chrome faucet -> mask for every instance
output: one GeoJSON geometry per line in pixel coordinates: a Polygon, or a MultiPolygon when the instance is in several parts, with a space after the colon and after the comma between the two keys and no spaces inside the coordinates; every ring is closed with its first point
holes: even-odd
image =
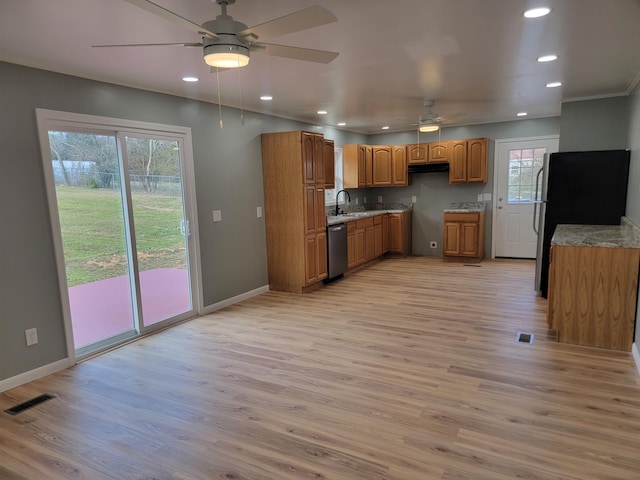
{"type": "Polygon", "coordinates": [[[341,190],[339,190],[336,195],[336,206],[335,215],[338,216],[339,214],[339,210],[338,197],[341,192],[344,192],[346,195],[348,202],[350,202],[350,195],[348,191],[343,189],[341,190]]]}

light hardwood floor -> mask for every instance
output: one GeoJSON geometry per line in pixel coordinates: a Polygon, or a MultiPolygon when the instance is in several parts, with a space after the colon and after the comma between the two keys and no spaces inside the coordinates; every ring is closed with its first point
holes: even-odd
{"type": "Polygon", "coordinates": [[[85,362],[75,367],[0,395],[0,410],[47,391],[58,397],[14,417],[0,412],[0,478],[4,480],[30,479],[146,479],[199,480],[336,479],[397,480],[454,479],[491,480],[514,479],[640,479],[640,385],[631,354],[555,343],[545,325],[546,302],[533,292],[534,264],[529,261],[485,261],[479,266],[467,266],[424,257],[386,259],[305,296],[272,292],[167,330],[85,362]],[[515,342],[518,331],[535,333],[533,345],[515,342]]]}

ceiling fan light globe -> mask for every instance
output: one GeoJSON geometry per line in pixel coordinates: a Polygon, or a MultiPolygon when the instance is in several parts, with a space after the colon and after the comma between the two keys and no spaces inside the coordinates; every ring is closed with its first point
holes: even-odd
{"type": "Polygon", "coordinates": [[[250,58],[248,48],[240,45],[209,45],[204,47],[204,60],[207,65],[220,68],[239,68],[248,65],[250,58]]]}
{"type": "Polygon", "coordinates": [[[424,133],[435,132],[439,130],[439,126],[437,125],[422,125],[419,127],[419,131],[422,133],[424,133]]]}

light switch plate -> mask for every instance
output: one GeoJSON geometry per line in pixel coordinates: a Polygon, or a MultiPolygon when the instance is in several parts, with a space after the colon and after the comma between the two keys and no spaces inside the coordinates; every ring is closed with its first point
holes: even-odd
{"type": "Polygon", "coordinates": [[[483,201],[483,194],[481,193],[477,195],[477,200],[479,201],[483,201]]]}
{"type": "Polygon", "coordinates": [[[492,197],[491,193],[484,193],[483,196],[483,200],[486,201],[491,201],[491,197],[492,197]]]}
{"type": "Polygon", "coordinates": [[[222,221],[221,210],[214,210],[213,213],[213,221],[216,222],[220,222],[222,221]]]}
{"type": "Polygon", "coordinates": [[[257,218],[262,218],[263,214],[262,212],[262,208],[263,207],[259,206],[257,208],[257,218]]]}

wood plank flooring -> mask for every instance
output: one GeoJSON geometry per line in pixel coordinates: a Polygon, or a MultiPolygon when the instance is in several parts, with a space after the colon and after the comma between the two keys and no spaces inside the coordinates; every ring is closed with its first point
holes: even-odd
{"type": "Polygon", "coordinates": [[[0,411],[47,391],[58,397],[13,417],[0,412],[0,480],[134,479],[205,480],[337,479],[372,480],[640,479],[640,385],[631,354],[555,343],[545,323],[546,302],[533,292],[534,263],[530,261],[485,261],[479,266],[466,266],[426,257],[388,258],[307,295],[271,292],[145,338],[54,375],[0,394],[0,411]],[[536,334],[532,345],[516,342],[517,331],[536,334]]]}

